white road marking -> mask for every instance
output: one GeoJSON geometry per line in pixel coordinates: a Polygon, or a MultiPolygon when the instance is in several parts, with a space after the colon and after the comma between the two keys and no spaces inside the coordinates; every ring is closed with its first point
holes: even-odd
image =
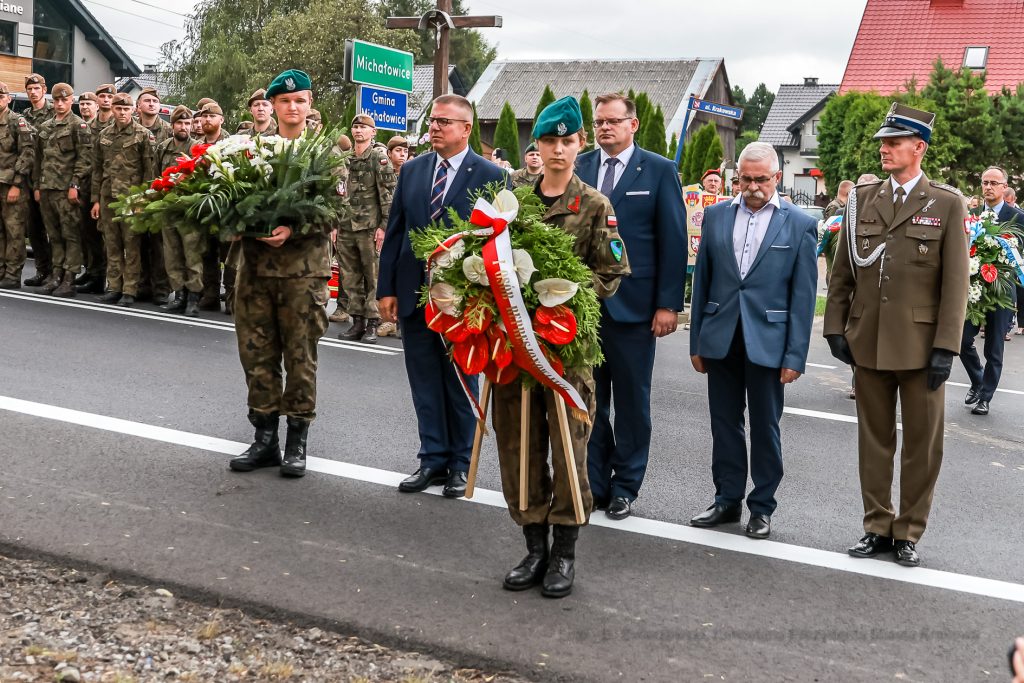
{"type": "Polygon", "coordinates": [[[813,367],[827,369],[838,369],[838,366],[828,365],[806,362],[805,365],[809,367],[813,367]]]}
{"type": "MultiPolygon", "coordinates": [[[[190,318],[179,315],[138,310],[111,305],[57,298],[38,294],[9,291],[0,292],[0,296],[49,304],[102,312],[131,317],[144,318],[164,322],[225,331],[234,334],[234,323],[190,318]]],[[[402,354],[402,349],[385,346],[376,346],[355,342],[326,338],[319,339],[319,345],[349,349],[367,353],[392,356],[402,354]]]]}
{"type": "MultiPolygon", "coordinates": [[[[783,412],[785,413],[807,417],[811,417],[855,424],[859,422],[857,416],[851,416],[812,410],[785,406],[783,412]]],[[[903,430],[902,423],[897,423],[897,430],[903,430]]]]}
{"type": "MultiPolygon", "coordinates": [[[[1024,391],[1011,390],[1007,389],[997,388],[996,391],[1001,392],[1020,395],[1024,395],[1024,391]]],[[[969,388],[972,386],[969,384],[960,383],[947,381],[946,384],[952,386],[969,388]]]]}
{"type": "MultiPolygon", "coordinates": [[[[856,559],[844,554],[771,541],[760,541],[741,536],[654,520],[631,517],[618,523],[601,516],[593,516],[591,524],[616,530],[829,569],[867,576],[1024,603],[1024,585],[926,568],[906,568],[887,561],[856,559]]],[[[234,456],[248,448],[246,444],[18,399],[0,396],[0,409],[64,422],[234,456]]],[[[405,474],[310,456],[306,464],[310,471],[386,486],[397,486],[405,474]]],[[[501,492],[477,488],[473,499],[463,501],[499,508],[507,507],[501,492]]],[[[441,487],[434,487],[426,493],[441,495],[441,487]]]]}

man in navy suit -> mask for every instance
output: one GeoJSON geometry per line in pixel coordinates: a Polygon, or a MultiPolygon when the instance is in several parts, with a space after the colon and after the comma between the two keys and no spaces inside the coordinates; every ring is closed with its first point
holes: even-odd
{"type": "Polygon", "coordinates": [[[814,314],[817,286],[816,221],[794,205],[780,200],[775,188],[781,176],[777,154],[771,145],[757,141],[744,148],[739,159],[740,195],[731,202],[709,206],[704,215],[701,240],[694,272],[691,306],[690,345],[694,369],[708,375],[708,392],[713,440],[712,472],[716,493],[713,505],[690,521],[693,526],[712,527],[740,520],[748,472],[744,409],[748,404],[751,429],[750,472],[754,487],[746,499],[751,515],[745,533],[752,538],[769,538],[770,518],[776,507],[775,493],[783,475],[779,421],[784,408],[784,385],[795,381],[804,372],[814,314]]]}
{"type": "Polygon", "coordinates": [[[639,124],[634,101],[617,93],[596,97],[594,129],[599,149],[579,157],[576,165],[579,178],[609,198],[615,210],[620,234],[629,255],[632,274],[622,277],[617,294],[601,302],[600,339],[606,362],[595,370],[596,409],[592,434],[588,446],[588,473],[595,504],[614,520],[629,517],[632,503],[637,497],[647,468],[651,436],[650,397],[657,338],[674,332],[684,303],[686,250],[685,211],[677,171],[672,161],[637,147],[633,140],[639,124]],[[613,395],[616,415],[614,428],[609,418],[613,395]]]}
{"type": "MultiPolygon", "coordinates": [[[[965,398],[965,405],[978,404],[970,411],[976,415],[989,415],[990,403],[998,386],[1002,368],[1005,339],[1012,325],[1014,308],[997,308],[988,313],[985,320],[984,367],[975,346],[975,339],[981,327],[965,320],[960,352],[960,358],[971,380],[971,386],[965,398]]],[[[1007,187],[1008,179],[1006,171],[999,167],[990,167],[982,174],[982,189],[984,204],[971,212],[977,215],[985,211],[994,211],[1000,223],[1009,223],[1015,220],[1017,226],[1024,228],[1024,211],[1006,204],[1002,194],[1007,187]]],[[[1015,302],[1017,293],[1015,288],[1010,293],[1015,302]]]]}
{"type": "MultiPolygon", "coordinates": [[[[405,162],[395,190],[380,259],[377,291],[382,320],[390,322],[400,321],[406,366],[418,421],[421,445],[419,450],[420,468],[398,486],[404,492],[419,492],[432,485],[444,484],[443,495],[453,498],[464,496],[476,423],[476,418],[441,336],[427,328],[424,310],[420,305],[420,291],[426,281],[425,262],[413,253],[408,234],[438,220],[450,225],[449,208],[466,220],[472,213],[472,194],[497,181],[508,183],[506,172],[473,152],[468,146],[474,113],[470,102],[459,95],[443,95],[435,99],[428,124],[433,151],[405,162]]],[[[471,392],[478,396],[477,376],[463,376],[471,392]]]]}

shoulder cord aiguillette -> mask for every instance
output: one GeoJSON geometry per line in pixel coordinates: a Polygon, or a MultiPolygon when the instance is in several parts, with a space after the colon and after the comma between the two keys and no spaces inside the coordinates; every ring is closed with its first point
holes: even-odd
{"type": "MultiPolygon", "coordinates": [[[[858,255],[856,246],[857,204],[856,188],[852,188],[850,193],[847,205],[846,215],[848,219],[847,226],[847,240],[851,261],[857,266],[852,269],[855,281],[857,277],[856,267],[869,267],[879,260],[885,251],[886,245],[884,241],[867,257],[863,258],[858,255]]],[[[880,262],[879,275],[879,289],[882,281],[882,273],[884,269],[884,259],[880,262]]]]}

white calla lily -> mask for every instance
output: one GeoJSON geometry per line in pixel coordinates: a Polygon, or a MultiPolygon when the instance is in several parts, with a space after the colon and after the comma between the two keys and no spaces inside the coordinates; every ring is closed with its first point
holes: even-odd
{"type": "Polygon", "coordinates": [[[564,303],[572,298],[578,292],[578,284],[561,278],[549,278],[537,282],[533,284],[533,288],[537,292],[541,305],[548,307],[553,307],[564,303]]]}
{"type": "Polygon", "coordinates": [[[513,213],[517,213],[520,205],[517,198],[514,193],[507,189],[504,189],[497,193],[494,199],[491,203],[493,207],[497,210],[499,214],[513,213]]]}
{"type": "Polygon", "coordinates": [[[513,265],[517,275],[521,287],[527,287],[530,279],[537,270],[533,263],[532,258],[527,251],[520,249],[512,249],[513,261],[513,265]]]}
{"type": "Polygon", "coordinates": [[[443,269],[450,267],[464,255],[466,247],[464,240],[460,239],[440,253],[434,260],[436,266],[443,269]]]}
{"type": "Polygon", "coordinates": [[[455,290],[453,286],[445,283],[438,283],[431,287],[430,292],[431,301],[436,305],[439,310],[446,314],[453,316],[458,316],[457,306],[461,302],[461,298],[455,294],[455,290]]]}
{"type": "Polygon", "coordinates": [[[462,270],[469,281],[485,286],[489,286],[489,281],[485,266],[485,263],[482,257],[474,254],[463,260],[462,270]]]}

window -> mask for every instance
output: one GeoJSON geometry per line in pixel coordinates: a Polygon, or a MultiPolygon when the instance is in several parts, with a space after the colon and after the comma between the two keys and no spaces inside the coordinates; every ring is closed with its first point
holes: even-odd
{"type": "Polygon", "coordinates": [[[0,54],[16,55],[17,51],[17,46],[18,24],[4,21],[0,21],[0,54]]]}
{"type": "Polygon", "coordinates": [[[51,5],[49,0],[36,0],[34,7],[34,18],[33,71],[43,76],[50,87],[55,84],[61,82],[74,86],[72,65],[74,50],[73,40],[74,30],[73,25],[68,21],[51,5]]]}
{"type": "Polygon", "coordinates": [[[989,46],[970,46],[965,48],[964,57],[962,66],[977,71],[986,70],[989,46]]]}

